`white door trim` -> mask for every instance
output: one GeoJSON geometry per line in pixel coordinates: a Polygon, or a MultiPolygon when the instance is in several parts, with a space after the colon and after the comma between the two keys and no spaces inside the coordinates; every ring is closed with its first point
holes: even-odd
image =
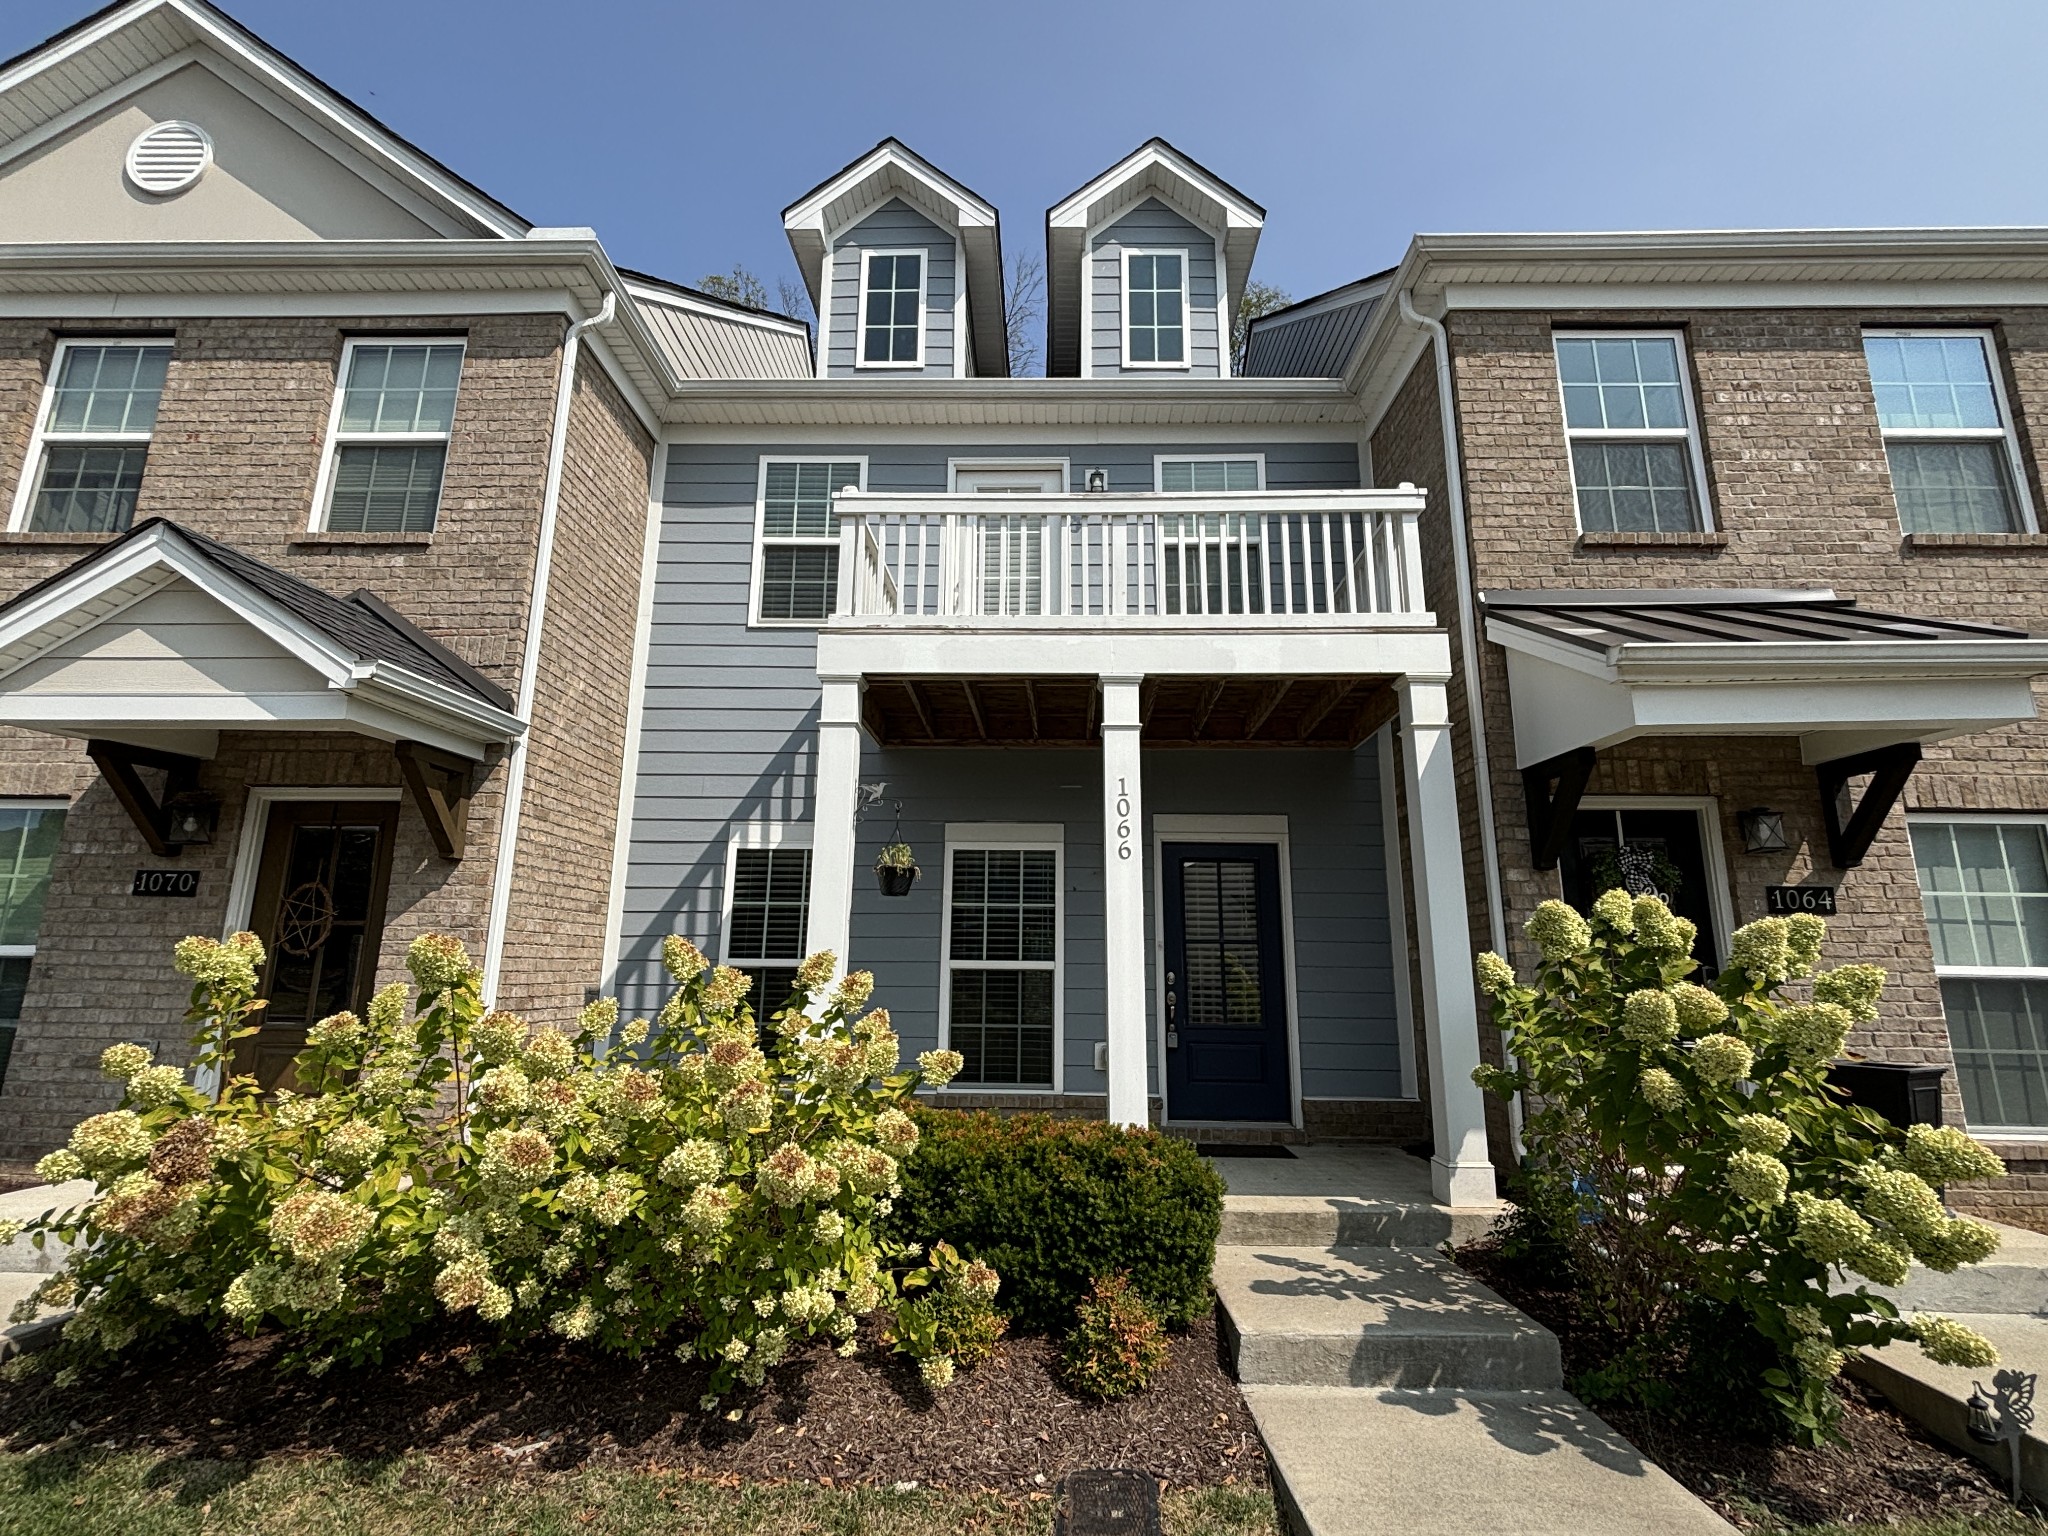
{"type": "Polygon", "coordinates": [[[1162,1124],[1176,1124],[1170,1101],[1163,980],[1165,947],[1163,849],[1166,842],[1225,842],[1273,844],[1277,849],[1283,966],[1287,1012],[1287,1045],[1289,1057],[1290,1124],[1298,1130],[1302,1125],[1300,1029],[1293,918],[1289,818],[1285,815],[1198,815],[1162,814],[1152,817],[1152,894],[1154,913],[1154,963],[1153,968],[1158,1076],[1162,1124]]]}
{"type": "Polygon", "coordinates": [[[1579,810],[1692,810],[1700,816],[1703,855],[1711,888],[1709,895],[1717,927],[1717,962],[1726,965],[1735,924],[1730,875],[1723,838],[1718,798],[1710,795],[1611,795],[1584,795],[1579,804],[1579,810]]]}

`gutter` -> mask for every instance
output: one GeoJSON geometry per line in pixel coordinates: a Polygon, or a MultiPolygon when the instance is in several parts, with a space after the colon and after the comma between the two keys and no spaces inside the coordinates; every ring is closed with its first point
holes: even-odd
{"type": "MultiPolygon", "coordinates": [[[[1450,516],[1459,617],[1459,652],[1474,759],[1474,781],[1479,813],[1481,856],[1488,911],[1489,933],[1494,951],[1504,956],[1508,950],[1489,757],[1485,728],[1475,629],[1482,622],[1475,597],[1467,538],[1467,521],[1447,334],[1441,322],[1420,313],[1413,305],[1410,289],[1405,285],[1396,290],[1400,315],[1429,334],[1434,354],[1445,468],[1445,492],[1450,516]]],[[[1521,1102],[1518,1096],[1509,1100],[1510,1136],[1517,1156],[1523,1151],[1521,1102]]]]}
{"type": "Polygon", "coordinates": [[[481,997],[486,1007],[495,1007],[509,922],[509,906],[522,812],[528,748],[548,598],[577,362],[584,331],[609,322],[617,308],[617,288],[608,286],[598,311],[569,325],[562,348],[562,364],[540,524],[538,546],[515,712],[529,727],[511,742],[507,763],[508,774],[491,894],[482,973],[481,997]]]}

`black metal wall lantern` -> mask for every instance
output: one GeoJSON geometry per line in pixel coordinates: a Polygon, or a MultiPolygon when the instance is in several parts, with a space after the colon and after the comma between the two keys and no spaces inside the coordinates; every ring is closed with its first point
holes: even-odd
{"type": "Polygon", "coordinates": [[[1738,822],[1743,836],[1745,852],[1749,854],[1766,854],[1786,851],[1789,847],[1782,812],[1759,807],[1738,812],[1738,822]]]}

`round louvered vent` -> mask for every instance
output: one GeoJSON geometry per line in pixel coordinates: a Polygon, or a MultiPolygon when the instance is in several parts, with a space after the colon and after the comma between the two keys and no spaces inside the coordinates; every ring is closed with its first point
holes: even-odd
{"type": "Polygon", "coordinates": [[[133,184],[141,190],[160,196],[181,191],[193,184],[211,163],[213,148],[211,139],[201,127],[185,121],[167,121],[148,128],[133,141],[126,157],[126,173],[133,184]]]}

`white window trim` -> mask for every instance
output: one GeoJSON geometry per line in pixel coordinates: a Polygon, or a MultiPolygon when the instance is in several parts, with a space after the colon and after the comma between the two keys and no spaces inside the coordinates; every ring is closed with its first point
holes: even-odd
{"type": "Polygon", "coordinates": [[[1257,486],[1255,492],[1201,492],[1191,493],[1205,496],[1224,494],[1255,494],[1265,491],[1267,484],[1266,454],[1262,451],[1233,453],[1160,453],[1154,455],[1154,491],[1161,494],[1185,494],[1165,492],[1163,488],[1163,468],[1166,463],[1207,462],[1230,462],[1255,461],[1257,468],[1257,486]]]}
{"type": "MultiPolygon", "coordinates": [[[[1996,428],[1885,428],[1879,420],[1879,432],[1884,442],[1922,442],[2003,441],[2008,474],[2015,498],[2020,532],[2036,532],[2040,528],[2030,494],[2025,462],[2020,452],[2014,416],[2007,394],[1994,330],[1981,327],[1866,327],[1861,334],[1866,337],[1895,338],[1920,337],[1967,337],[1980,342],[2001,425],[1996,428]]],[[[1903,537],[1905,531],[1894,485],[1894,505],[1903,537]]],[[[1869,380],[1866,362],[1866,381],[1875,389],[1874,381],[1869,380]]]]}
{"type": "MultiPolygon", "coordinates": [[[[811,823],[746,823],[730,827],[726,842],[720,911],[719,962],[742,969],[784,963],[752,957],[737,960],[731,953],[732,921],[735,895],[737,861],[740,851],[759,849],[807,849],[813,847],[813,829],[811,823]]],[[[800,963],[807,956],[799,954],[790,963],[800,963]]],[[[808,912],[811,893],[807,886],[806,907],[808,912]]]]}
{"type": "MultiPolygon", "coordinates": [[[[402,333],[366,334],[346,338],[341,355],[313,503],[307,526],[310,532],[326,531],[334,474],[342,446],[378,446],[439,445],[452,446],[453,424],[444,432],[342,432],[340,422],[355,352],[359,346],[415,345],[420,346],[453,345],[463,349],[458,369],[458,410],[460,405],[460,373],[466,365],[467,336],[402,333]]],[[[437,495],[436,530],[440,500],[437,495]]],[[[445,494],[445,458],[442,490],[445,494]]]]}
{"type": "MultiPolygon", "coordinates": [[[[761,456],[758,465],[753,538],[753,554],[748,603],[748,627],[767,629],[817,629],[828,620],[764,618],[761,613],[766,544],[765,523],[766,477],[771,464],[852,463],[859,465],[858,489],[863,492],[867,490],[869,461],[866,454],[824,453],[761,456]]],[[[776,547],[839,547],[837,535],[824,537],[779,535],[775,537],[776,547]]]]}
{"type": "Polygon", "coordinates": [[[1735,919],[1730,877],[1719,800],[1713,796],[1657,795],[1586,795],[1579,801],[1579,810],[1691,810],[1699,817],[1703,856],[1710,885],[1710,903],[1717,929],[1717,965],[1727,965],[1735,919]]]}
{"type": "Polygon", "coordinates": [[[1064,824],[948,823],[944,829],[943,891],[939,945],[939,1048],[950,1049],[951,982],[955,963],[951,957],[952,875],[955,850],[1053,851],[1055,855],[1055,941],[1053,962],[957,962],[969,969],[1051,970],[1053,978],[1052,1082],[1040,1084],[995,1084],[955,1082],[939,1093],[1006,1094],[1064,1093],[1065,1072],[1064,1039],[1065,935],[1068,910],[1064,853],[1066,830],[1064,824]]]}
{"type": "MultiPolygon", "coordinates": [[[[2048,828],[2048,813],[2006,812],[1961,812],[1929,811],[1909,814],[1909,828],[1914,825],[1944,825],[1970,823],[1989,825],[2022,825],[2048,828]]],[[[1955,966],[1934,964],[1936,980],[1948,977],[1963,979],[2006,979],[2048,981],[2048,967],[1955,966]]],[[[2048,1142],[2048,1126],[2010,1126],[1967,1124],[1971,1134],[2004,1142],[2048,1142]]],[[[1924,913],[1925,890],[1919,886],[1916,859],[1916,887],[1921,893],[1924,913]]],[[[1953,1071],[1953,1039],[1950,1035],[1951,1067],[1953,1071]]],[[[1944,1009],[1944,1032],[1948,1028],[1944,1009]]]]}
{"type": "MultiPolygon", "coordinates": [[[[1155,1017],[1154,1065],[1161,1104],[1161,1124],[1201,1126],[1212,1122],[1175,1120],[1171,1109],[1166,1038],[1168,1029],[1163,986],[1156,984],[1165,975],[1166,935],[1163,869],[1166,843],[1205,842],[1274,845],[1277,849],[1283,967],[1286,997],[1289,1064],[1290,1124],[1298,1129],[1302,1127],[1301,1025],[1296,968],[1289,818],[1285,815],[1193,815],[1155,814],[1152,818],[1152,904],[1154,913],[1153,1002],[1155,1017]]],[[[1247,1122],[1215,1122],[1237,1126],[1247,1122]]]]}
{"type": "Polygon", "coordinates": [[[999,457],[993,458],[949,457],[947,464],[947,480],[949,493],[961,494],[959,480],[963,472],[971,474],[1013,472],[1021,475],[1057,472],[1060,477],[1060,492],[1071,491],[1073,484],[1070,458],[1064,457],[999,457]]]}
{"type": "Polygon", "coordinates": [[[1184,247],[1120,246],[1118,253],[1121,343],[1119,366],[1125,369],[1189,372],[1192,368],[1192,318],[1189,300],[1190,280],[1190,250],[1184,247]],[[1131,353],[1130,262],[1134,257],[1176,255],[1180,262],[1180,279],[1182,358],[1179,362],[1133,361],[1131,353]]]}
{"type": "Polygon", "coordinates": [[[64,361],[71,349],[91,346],[162,347],[175,351],[175,340],[161,335],[116,335],[67,337],[59,340],[53,351],[36,417],[21,469],[7,526],[10,533],[27,530],[37,492],[42,482],[46,449],[52,444],[94,446],[149,445],[154,432],[85,432],[69,434],[50,434],[48,426],[64,361]]]}
{"type": "Polygon", "coordinates": [[[1699,532],[1716,532],[1717,524],[1708,486],[1699,417],[1685,334],[1681,329],[1661,328],[1595,329],[1574,328],[1552,331],[1551,371],[1565,437],[1567,469],[1571,479],[1575,529],[1580,533],[1604,534],[1611,530],[1587,530],[1581,521],[1576,470],[1570,448],[1575,441],[1655,442],[1685,442],[1699,517],[1699,532]],[[1555,345],[1562,340],[1615,340],[1664,339],[1674,342],[1686,423],[1685,428],[1572,428],[1566,414],[1564,386],[1555,345]]]}
{"type": "MultiPolygon", "coordinates": [[[[0,810],[61,810],[67,814],[73,802],[61,796],[17,796],[13,797],[0,797],[0,810]]],[[[0,944],[0,959],[34,959],[39,945],[32,943],[24,945],[0,944]]]]}
{"type": "Polygon", "coordinates": [[[920,370],[925,367],[929,321],[928,304],[931,252],[927,247],[883,248],[859,247],[859,279],[854,331],[854,367],[859,370],[901,371],[920,370]],[[874,258],[914,256],[920,259],[916,332],[917,346],[915,360],[870,362],[865,359],[865,341],[867,304],[870,288],[870,263],[874,258]]]}

